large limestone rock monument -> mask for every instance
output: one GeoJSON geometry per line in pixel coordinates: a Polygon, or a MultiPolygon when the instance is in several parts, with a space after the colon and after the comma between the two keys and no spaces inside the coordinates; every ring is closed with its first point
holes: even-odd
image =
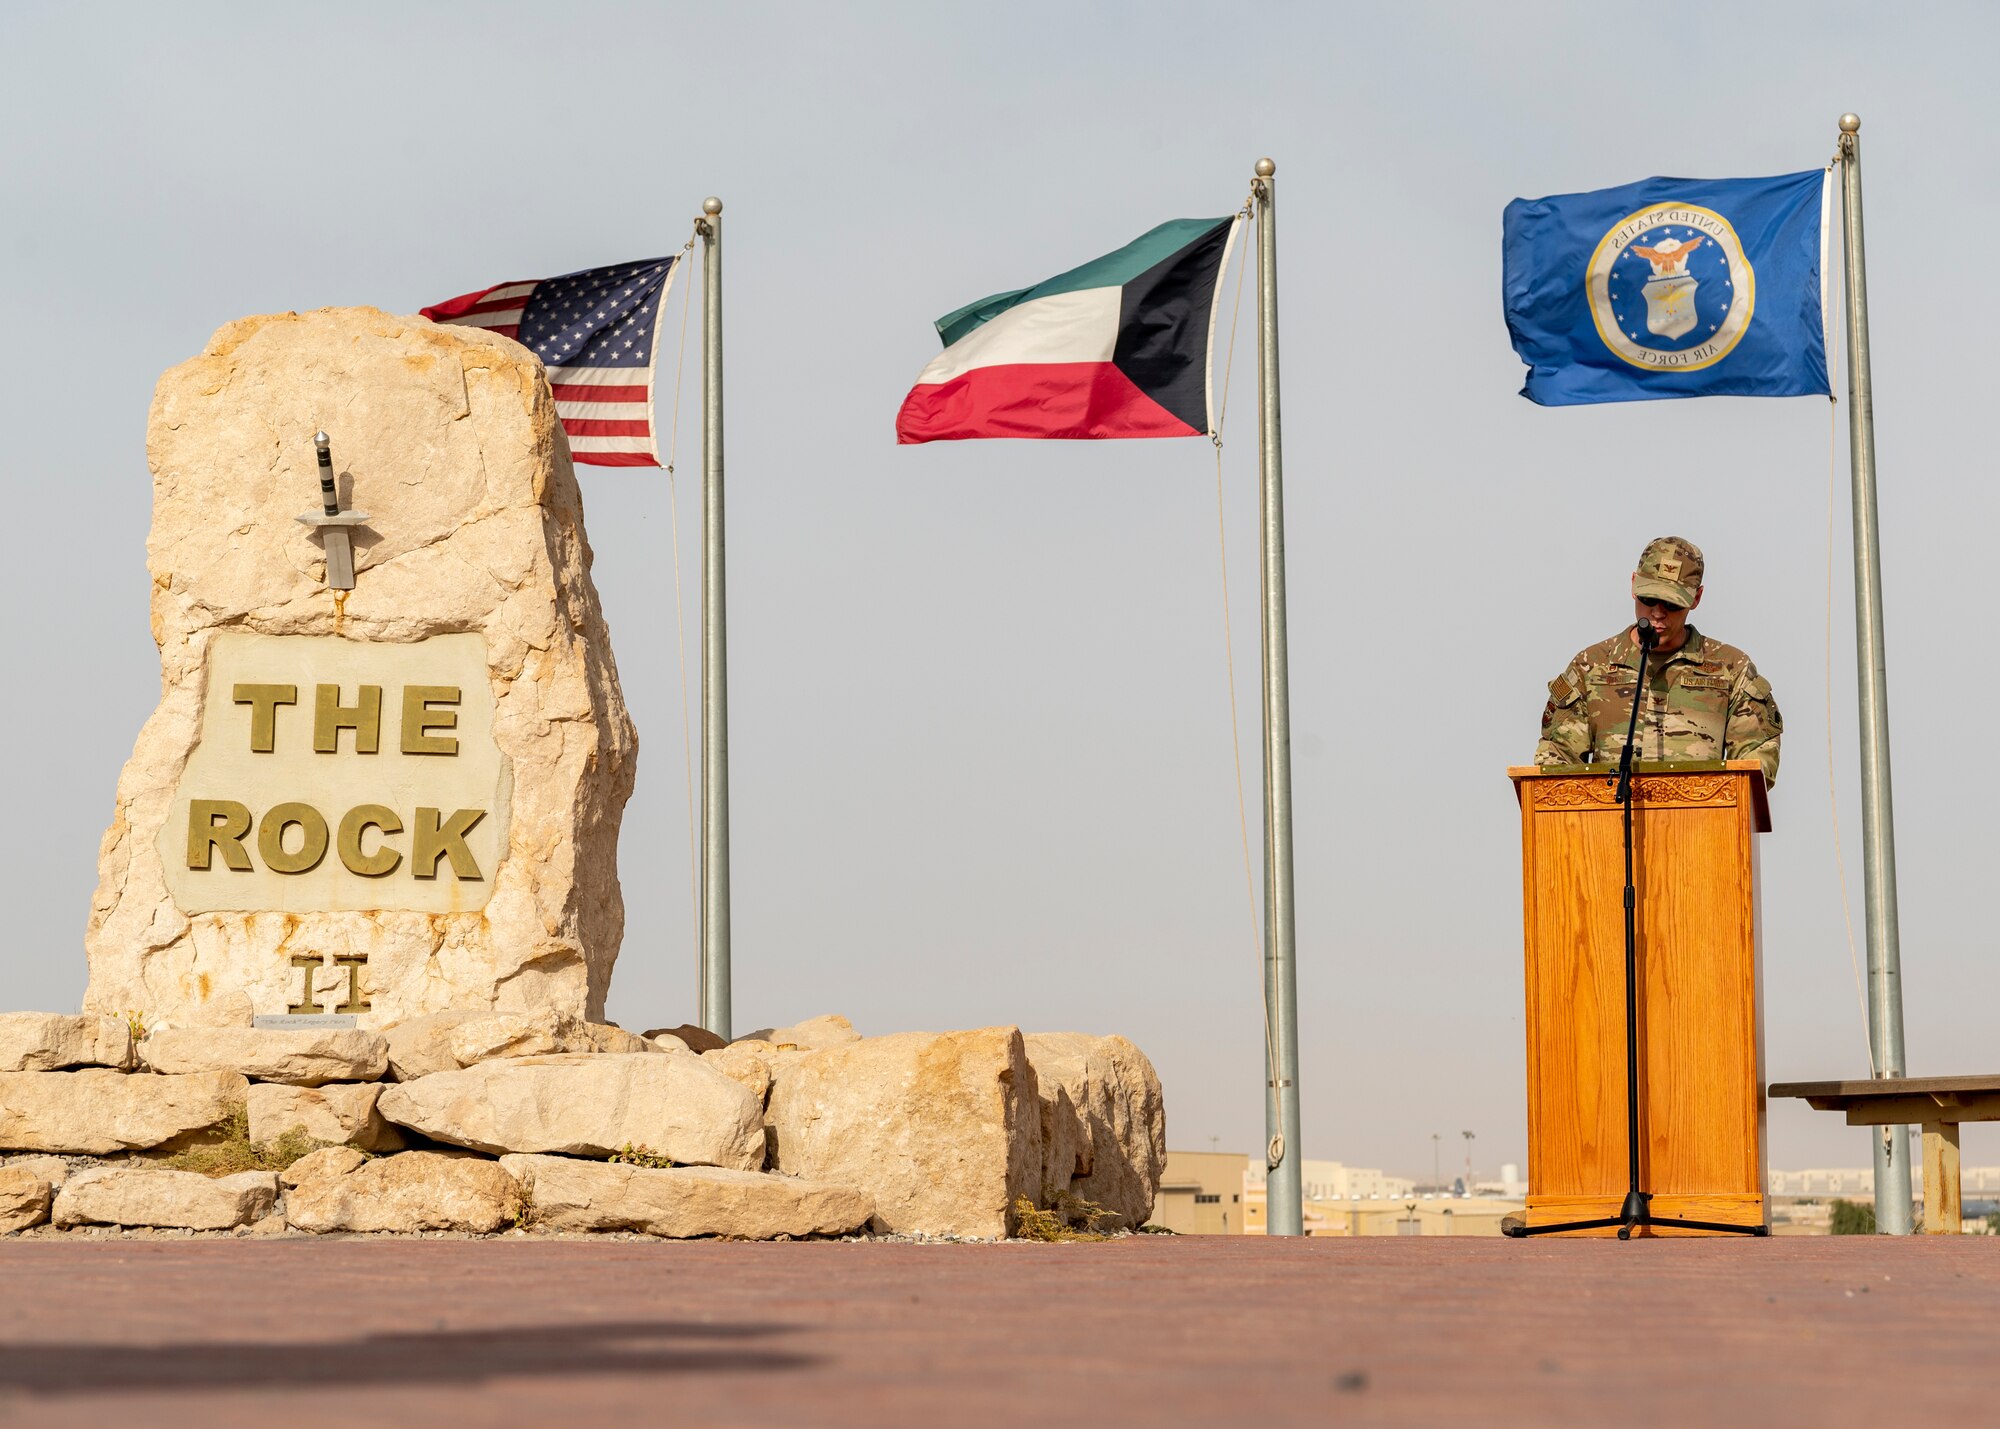
{"type": "Polygon", "coordinates": [[[599,1021],[624,923],[615,857],[636,747],[593,582],[577,483],[542,371],[523,347],[483,332],[359,308],[248,318],[219,329],[203,353],[163,376],[150,409],[152,632],[162,655],[162,696],[120,778],[88,927],[88,1009],[182,1026],[292,1015],[350,1015],[364,1029],[439,1010],[554,1009],[599,1021]],[[325,523],[316,434],[327,433],[336,521],[325,523]],[[352,551],[351,591],[342,585],[343,545],[352,551]]]}
{"type": "Polygon", "coordinates": [[[120,778],[87,931],[90,979],[82,1014],[0,1010],[0,1237],[90,1234],[103,1225],[242,1235],[534,1231],[770,1240],[872,1233],[976,1239],[1138,1229],[1150,1218],[1165,1163],[1164,1098],[1155,1068],[1126,1038],[996,1027],[867,1036],[830,1014],[728,1040],[694,1026],[631,1032],[602,1021],[624,918],[615,857],[636,751],[590,569],[577,482],[541,363],[506,337],[362,308],[241,319],[160,380],[150,416],[152,629],[162,655],[162,694],[120,778]]]}

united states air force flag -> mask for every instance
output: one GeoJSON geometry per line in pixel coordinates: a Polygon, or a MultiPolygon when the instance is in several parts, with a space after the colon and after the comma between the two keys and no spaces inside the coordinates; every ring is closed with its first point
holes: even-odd
{"type": "Polygon", "coordinates": [[[1829,395],[1824,287],[1829,181],[1823,170],[1767,178],[1698,180],[1655,177],[1617,188],[1511,202],[1504,213],[1504,303],[1513,345],[1530,370],[1521,394],[1544,406],[1713,395],[1770,396],[1829,395]]]}

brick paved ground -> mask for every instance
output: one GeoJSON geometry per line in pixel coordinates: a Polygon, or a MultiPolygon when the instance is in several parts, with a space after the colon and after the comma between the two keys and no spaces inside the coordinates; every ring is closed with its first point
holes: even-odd
{"type": "Polygon", "coordinates": [[[595,1422],[636,1413],[654,1422],[838,1424],[1275,1423],[1798,1425],[2000,1423],[2000,1238],[1614,1242],[1377,1239],[1297,1242],[1147,1237],[1101,1245],[711,1244],[376,1240],[15,1242],[0,1247],[0,1424],[490,1424],[595,1422]]]}

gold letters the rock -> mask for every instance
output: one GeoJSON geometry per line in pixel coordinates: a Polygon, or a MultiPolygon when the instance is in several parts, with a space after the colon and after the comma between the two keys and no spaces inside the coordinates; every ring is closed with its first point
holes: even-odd
{"type": "Polygon", "coordinates": [[[190,869],[206,870],[211,867],[211,851],[220,847],[227,868],[248,872],[252,866],[241,842],[251,829],[252,816],[248,808],[237,801],[193,799],[189,808],[187,864],[190,869]]]}
{"type": "Polygon", "coordinates": [[[371,826],[378,828],[385,836],[402,831],[402,821],[393,811],[379,804],[364,804],[350,810],[339,824],[337,847],[342,863],[352,872],[365,877],[379,877],[394,872],[403,856],[387,844],[386,836],[373,854],[364,852],[361,843],[362,831],[371,826]]]}
{"type": "Polygon", "coordinates": [[[456,737],[430,735],[430,729],[455,729],[458,717],[455,710],[433,709],[433,705],[458,705],[461,691],[455,686],[410,685],[404,688],[401,734],[401,751],[406,754],[455,755],[459,752],[456,737]]]}
{"type": "MultiPolygon", "coordinates": [[[[254,867],[245,844],[255,823],[257,856],[273,872],[300,875],[318,866],[330,845],[327,819],[310,804],[291,800],[275,805],[258,819],[246,805],[232,800],[192,799],[189,808],[186,863],[191,870],[210,870],[218,850],[226,868],[245,873],[254,867]],[[286,849],[287,830],[296,827],[302,832],[298,849],[286,849]]],[[[478,882],[485,877],[465,838],[487,815],[486,809],[456,809],[447,818],[437,807],[416,808],[410,873],[418,879],[436,879],[440,862],[448,860],[455,879],[478,882]]],[[[341,819],[333,842],[342,866],[356,875],[375,879],[394,873],[403,863],[403,853],[389,843],[389,836],[404,832],[403,819],[387,806],[371,803],[354,806],[341,819]],[[382,837],[371,852],[363,848],[364,833],[374,827],[382,837]]]]}
{"type": "Polygon", "coordinates": [[[339,705],[340,686],[322,683],[317,685],[314,730],[314,750],[320,753],[338,753],[338,733],[343,727],[355,730],[354,752],[373,755],[379,748],[380,720],[382,690],[380,686],[363,684],[359,688],[359,704],[353,707],[343,707],[339,705]]]}
{"type": "Polygon", "coordinates": [[[258,827],[258,850],[264,864],[275,872],[293,874],[308,872],[319,864],[327,849],[329,832],[325,819],[309,805],[298,802],[285,802],[275,806],[265,814],[258,827]],[[284,846],[286,830],[293,826],[299,827],[304,835],[297,851],[287,851],[284,846]]]}
{"type": "Polygon", "coordinates": [[[417,878],[432,879],[436,877],[438,860],[448,855],[454,876],[462,880],[478,880],[482,876],[464,839],[484,815],[484,810],[459,809],[440,824],[440,812],[437,808],[421,807],[416,810],[416,824],[412,857],[412,871],[417,878]]]}
{"type": "MultiPolygon", "coordinates": [[[[330,836],[328,818],[308,801],[278,802],[259,816],[238,800],[192,798],[188,809],[186,867],[196,871],[210,871],[218,854],[227,870],[253,872],[252,856],[246,845],[253,833],[257,857],[272,873],[305,874],[320,866],[331,843],[343,868],[360,878],[383,879],[405,865],[405,854],[389,840],[406,829],[401,814],[382,803],[361,803],[347,810],[330,836]],[[288,830],[299,829],[296,848],[287,849],[288,830]],[[363,843],[372,828],[372,850],[363,843]]],[[[457,808],[447,818],[438,807],[416,807],[407,874],[421,880],[436,880],[440,863],[448,860],[455,880],[483,881],[484,875],[465,837],[487,816],[484,808],[457,808]]],[[[320,681],[314,685],[313,752],[341,757],[340,731],[353,731],[352,754],[375,755],[380,749],[383,685],[359,683],[354,706],[342,706],[342,685],[320,681]]],[[[455,758],[461,747],[456,732],[462,693],[459,685],[409,684],[402,686],[399,747],[401,754],[455,758]]],[[[249,706],[248,749],[255,754],[274,754],[279,748],[278,709],[298,703],[297,683],[234,682],[231,702],[249,706]]],[[[303,729],[295,724],[290,739],[303,739],[303,729]]]]}
{"type": "Polygon", "coordinates": [[[237,683],[233,689],[234,703],[252,705],[251,748],[257,752],[272,752],[275,747],[276,706],[296,704],[297,686],[288,684],[253,684],[237,683]]]}

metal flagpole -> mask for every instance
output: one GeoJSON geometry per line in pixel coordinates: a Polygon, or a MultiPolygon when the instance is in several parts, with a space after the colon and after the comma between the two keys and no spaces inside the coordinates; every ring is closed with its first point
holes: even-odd
{"type": "Polygon", "coordinates": [[[1300,1150],[1293,877],[1292,798],[1279,379],[1273,161],[1257,160],[1253,185],[1258,212],[1260,469],[1261,487],[1262,662],[1264,679],[1265,907],[1265,971],[1267,1118],[1267,1234],[1296,1236],[1304,1234],[1300,1150]]]}
{"type": "MultiPolygon", "coordinates": [[[[1874,1076],[1905,1076],[1905,1058],[1875,460],[1864,254],[1858,116],[1848,112],[1839,121],[1845,244],[1845,279],[1856,614],[1869,1023],[1874,1076]]],[[[1889,1234],[1911,1234],[1912,1187],[1908,1127],[1883,1128],[1873,1148],[1877,1231],[1889,1234]]]]}
{"type": "Polygon", "coordinates": [[[721,245],[721,200],[712,196],[704,200],[697,228],[704,240],[703,269],[704,286],[703,567],[702,612],[702,881],[699,1001],[701,1026],[727,1039],[731,1036],[731,984],[725,580],[721,245]]]}

